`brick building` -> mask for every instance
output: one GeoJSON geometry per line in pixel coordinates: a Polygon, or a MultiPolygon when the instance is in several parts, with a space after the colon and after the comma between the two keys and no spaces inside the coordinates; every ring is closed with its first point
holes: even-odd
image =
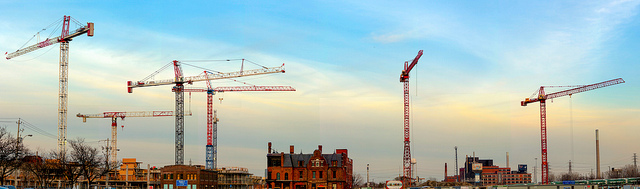
{"type": "Polygon", "coordinates": [[[160,169],[162,174],[161,181],[161,185],[163,189],[182,188],[212,189],[217,189],[217,172],[212,170],[205,169],[204,166],[173,165],[169,165],[164,167],[160,169]],[[178,187],[178,182],[182,184],[186,184],[187,186],[182,186],[178,187]]]}
{"type": "Polygon", "coordinates": [[[290,151],[287,155],[283,152],[279,153],[271,151],[271,143],[269,142],[268,146],[266,184],[269,189],[351,189],[353,180],[352,173],[353,160],[349,158],[347,149],[336,149],[334,153],[330,154],[322,154],[322,146],[318,145],[318,149],[314,150],[313,154],[295,154],[293,145],[290,146],[290,151]]]}
{"type": "Polygon", "coordinates": [[[467,157],[463,168],[460,168],[460,175],[448,176],[445,177],[445,182],[454,182],[456,178],[460,177],[460,180],[466,182],[474,184],[476,183],[484,186],[501,185],[505,185],[522,184],[531,183],[531,174],[527,172],[527,166],[523,164],[518,165],[518,171],[513,171],[508,167],[500,167],[493,164],[493,160],[489,159],[480,159],[477,157],[467,157]]]}

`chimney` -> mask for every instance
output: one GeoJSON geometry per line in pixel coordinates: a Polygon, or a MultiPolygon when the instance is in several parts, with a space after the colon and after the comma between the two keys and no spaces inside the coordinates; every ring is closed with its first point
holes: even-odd
{"type": "Polygon", "coordinates": [[[321,155],[322,153],[322,145],[318,145],[318,149],[320,152],[321,155]]]}
{"type": "Polygon", "coordinates": [[[599,134],[598,129],[595,130],[596,138],[596,171],[596,177],[597,179],[601,179],[602,177],[601,178],[600,161],[599,143],[599,134]]]}
{"type": "Polygon", "coordinates": [[[510,168],[509,165],[509,152],[506,152],[506,167],[509,168],[510,168]]]}
{"type": "Polygon", "coordinates": [[[445,175],[444,179],[446,182],[447,172],[447,163],[445,163],[445,170],[444,174],[445,172],[444,177],[445,175]]]}
{"type": "Polygon", "coordinates": [[[294,154],[294,145],[290,145],[290,154],[294,154]]]}
{"type": "Polygon", "coordinates": [[[272,143],[270,142],[268,142],[268,154],[272,153],[272,143]]]}

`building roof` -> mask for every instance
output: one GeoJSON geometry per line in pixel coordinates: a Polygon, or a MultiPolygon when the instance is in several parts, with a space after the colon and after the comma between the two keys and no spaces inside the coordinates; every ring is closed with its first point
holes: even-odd
{"type": "MultiPolygon", "coordinates": [[[[301,161],[303,162],[302,167],[306,167],[313,154],[305,154],[299,153],[301,154],[284,154],[283,157],[283,167],[300,167],[298,162],[301,161]]],[[[342,162],[343,156],[342,152],[341,154],[332,153],[334,154],[322,154],[322,156],[329,167],[333,167],[331,164],[332,161],[337,161],[337,167],[342,167],[342,162]]]]}

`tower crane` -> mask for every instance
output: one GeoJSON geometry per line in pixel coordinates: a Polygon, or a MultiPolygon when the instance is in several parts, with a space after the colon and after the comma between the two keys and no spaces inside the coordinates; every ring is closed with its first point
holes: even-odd
{"type": "Polygon", "coordinates": [[[94,35],[94,23],[90,22],[70,33],[69,27],[71,19],[71,17],[65,15],[63,19],[61,36],[51,38],[27,47],[19,49],[16,51],[11,53],[7,53],[6,59],[8,60],[15,57],[40,49],[60,42],[59,75],[59,88],[58,111],[58,150],[61,154],[65,153],[67,118],[67,103],[68,85],[69,43],[74,38],[86,33],[90,37],[94,35]]]}
{"type": "Polygon", "coordinates": [[[527,104],[536,102],[540,102],[540,112],[541,134],[541,152],[542,164],[541,162],[542,170],[542,184],[549,184],[548,174],[547,143],[547,136],[546,113],[546,100],[552,99],[557,97],[570,96],[577,93],[588,91],[600,88],[618,84],[626,82],[622,78],[618,78],[602,82],[588,85],[572,86],[560,86],[563,87],[575,87],[575,88],[570,89],[548,94],[544,92],[545,87],[557,87],[555,86],[541,86],[537,92],[537,98],[527,98],[523,101],[521,101],[521,106],[527,106],[527,104]]]}
{"type": "Polygon", "coordinates": [[[296,91],[294,87],[288,86],[240,86],[220,87],[212,88],[212,87],[209,81],[207,81],[207,88],[185,88],[184,92],[207,92],[207,139],[205,165],[206,169],[217,169],[217,122],[219,121],[217,117],[217,110],[214,109],[213,104],[213,97],[215,93],[226,92],[253,91],[296,91]]]}
{"type": "Polygon", "coordinates": [[[147,80],[158,74],[160,70],[155,72],[149,76],[140,81],[135,82],[129,81],[127,82],[129,94],[133,92],[133,88],[155,86],[170,85],[174,85],[173,90],[175,94],[176,113],[175,118],[175,164],[180,165],[184,164],[184,138],[183,134],[184,128],[184,83],[192,84],[194,82],[242,77],[276,73],[285,73],[284,65],[277,67],[263,67],[260,69],[245,70],[241,69],[240,71],[223,73],[225,72],[219,72],[215,73],[207,72],[201,75],[184,77],[182,74],[181,63],[180,61],[175,60],[160,69],[167,68],[169,64],[173,64],[175,77],[172,79],[149,81],[147,80]]]}
{"type": "MultiPolygon", "coordinates": [[[[83,114],[79,113],[75,116],[83,119],[85,123],[87,118],[110,118],[112,121],[111,138],[110,155],[111,161],[117,161],[117,118],[124,120],[125,117],[165,117],[172,116],[176,115],[174,111],[130,111],[128,112],[105,112],[97,114],[83,114]]],[[[186,115],[191,116],[191,112],[187,112],[186,115]]]]}
{"type": "Polygon", "coordinates": [[[415,58],[411,61],[411,65],[407,62],[409,61],[405,61],[404,68],[400,76],[400,80],[404,85],[404,143],[403,166],[403,187],[405,188],[411,186],[412,174],[411,161],[410,138],[410,126],[409,105],[410,107],[409,98],[409,73],[417,63],[419,59],[423,54],[423,50],[420,50],[415,58]]]}

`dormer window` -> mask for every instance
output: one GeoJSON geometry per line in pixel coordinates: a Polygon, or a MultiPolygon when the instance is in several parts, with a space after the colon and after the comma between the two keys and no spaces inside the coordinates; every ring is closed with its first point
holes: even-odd
{"type": "Polygon", "coordinates": [[[321,167],[322,165],[322,163],[323,161],[319,159],[314,159],[316,160],[312,160],[312,163],[311,161],[313,167],[321,167]]]}

